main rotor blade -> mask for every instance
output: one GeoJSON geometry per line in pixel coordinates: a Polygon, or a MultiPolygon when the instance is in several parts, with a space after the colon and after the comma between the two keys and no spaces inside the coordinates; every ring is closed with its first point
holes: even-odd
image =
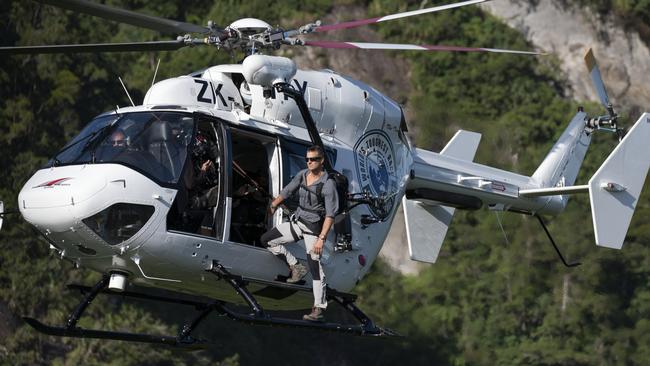
{"type": "Polygon", "coordinates": [[[510,50],[490,48],[477,48],[457,46],[431,45],[396,44],[380,43],[346,42],[320,41],[305,41],[303,45],[316,47],[336,49],[361,49],[384,50],[426,51],[441,51],[464,52],[482,52],[503,53],[533,55],[544,55],[544,53],[529,51],[510,50]]]}
{"type": "Polygon", "coordinates": [[[353,28],[365,25],[413,16],[428,13],[436,12],[449,9],[486,2],[491,0],[470,0],[462,2],[416,10],[388,15],[387,16],[344,22],[331,25],[320,26],[315,29],[315,32],[324,32],[334,30],[353,28]]]}
{"type": "Polygon", "coordinates": [[[595,87],[602,105],[609,110],[610,103],[600,71],[594,55],[591,48],[587,52],[584,58],[587,68],[591,76],[594,87],[595,87]]]}
{"type": "Polygon", "coordinates": [[[179,49],[187,45],[183,40],[175,40],[173,41],[161,41],[141,42],[119,43],[87,44],[61,45],[35,46],[11,47],[0,47],[0,55],[25,54],[69,53],[90,53],[113,52],[155,51],[171,51],[179,49]]]}
{"type": "MultiPolygon", "coordinates": [[[[188,33],[210,33],[210,28],[189,23],[182,22],[121,9],[108,6],[83,0],[37,0],[43,3],[111,20],[157,31],[176,35],[188,33]]],[[[223,29],[217,29],[218,32],[223,32],[223,29]]]]}

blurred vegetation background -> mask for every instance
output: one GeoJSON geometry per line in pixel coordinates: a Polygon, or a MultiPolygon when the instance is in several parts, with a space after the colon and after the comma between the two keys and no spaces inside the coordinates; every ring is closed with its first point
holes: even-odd
{"type": "MultiPolygon", "coordinates": [[[[380,261],[355,291],[360,295],[359,305],[383,325],[406,335],[396,340],[369,339],[301,330],[251,327],[216,318],[199,328],[198,333],[216,340],[215,346],[203,351],[190,352],[158,346],[111,341],[62,339],[40,335],[21,321],[20,316],[29,315],[51,324],[61,324],[80,296],[64,289],[66,283],[94,283],[100,276],[53,257],[46,244],[18,217],[7,217],[0,235],[0,363],[8,365],[34,364],[53,365],[315,364],[592,365],[644,365],[650,360],[650,228],[650,198],[643,193],[623,251],[595,248],[587,197],[573,197],[566,214],[549,220],[551,230],[570,261],[579,260],[584,264],[571,270],[563,267],[535,219],[507,213],[457,212],[438,261],[415,276],[402,276],[380,261]]],[[[600,113],[599,105],[568,100],[557,72],[557,60],[507,55],[405,52],[388,54],[408,63],[411,89],[402,101],[411,113],[410,127],[417,132],[417,146],[438,151],[459,127],[484,134],[476,161],[530,175],[581,104],[591,112],[600,113]]],[[[230,55],[207,48],[188,48],[177,52],[16,56],[0,58],[0,197],[10,209],[16,209],[17,193],[28,178],[98,113],[129,103],[116,77],[122,76],[135,100],[142,100],[151,81],[157,60],[162,60],[157,80],[188,73],[210,65],[234,62],[230,55]]],[[[108,0],[105,4],[204,25],[210,19],[223,26],[243,17],[258,16],[273,25],[296,26],[319,19],[339,7],[358,7],[372,17],[419,8],[420,1],[395,2],[386,0],[347,1],[281,1],[269,6],[268,1],[108,0]]],[[[26,45],[111,42],[168,39],[160,34],[28,1],[3,1],[0,5],[0,45],[26,45]]],[[[533,48],[516,32],[475,6],[373,26],[386,42],[524,49],[533,48]]],[[[174,334],[189,314],[185,309],[117,299],[98,298],[80,323],[82,327],[174,334]]],[[[570,6],[591,6],[597,13],[613,15],[649,38],[650,0],[565,0],[570,6]]],[[[610,135],[596,134],[578,181],[585,182],[617,143],[610,135]]],[[[356,62],[372,64],[372,50],[356,62]]],[[[631,126],[638,116],[624,116],[622,123],[631,126]]],[[[428,1],[427,6],[448,1],[428,1]]]]}

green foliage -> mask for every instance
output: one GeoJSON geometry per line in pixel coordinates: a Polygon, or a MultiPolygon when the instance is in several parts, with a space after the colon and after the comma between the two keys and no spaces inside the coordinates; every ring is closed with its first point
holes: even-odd
{"type": "MultiPolygon", "coordinates": [[[[74,270],[73,266],[50,255],[47,244],[32,233],[28,225],[17,218],[7,217],[0,236],[0,363],[9,365],[30,364],[75,365],[79,364],[150,365],[208,364],[220,359],[220,364],[403,364],[508,365],[517,364],[564,365],[618,364],[643,365],[650,357],[650,250],[644,244],[650,242],[650,203],[646,193],[642,196],[623,251],[594,248],[588,199],[573,198],[566,213],[548,223],[568,259],[582,261],[583,267],[564,269],[534,219],[507,213],[498,217],[489,211],[457,212],[438,261],[415,276],[400,276],[379,261],[357,289],[361,305],[380,323],[407,336],[388,342],[290,329],[246,327],[216,318],[199,330],[219,343],[205,352],[186,352],[155,346],[93,340],[59,339],[38,334],[19,320],[18,315],[29,315],[53,324],[61,323],[79,296],[63,290],[66,282],[92,283],[98,279],[97,273],[74,270]]],[[[476,161],[530,175],[569,121],[577,105],[563,98],[564,82],[555,74],[557,60],[511,55],[413,52],[398,54],[410,64],[412,91],[407,103],[420,147],[438,151],[459,127],[484,134],[476,161]]],[[[151,83],[157,60],[161,60],[157,81],[215,64],[236,62],[228,54],[203,47],[176,52],[21,56],[0,58],[0,198],[13,209],[23,182],[95,115],[128,102],[116,78],[121,75],[135,100],[140,102],[151,83]]],[[[2,46],[169,39],[163,35],[31,2],[12,1],[0,3],[0,40],[2,46]]],[[[532,48],[517,33],[481,11],[472,7],[374,26],[387,41],[520,49],[532,48]]],[[[238,18],[257,15],[271,24],[298,25],[321,18],[332,6],[323,0],[281,2],[270,6],[264,1],[115,1],[106,4],[200,24],[210,19],[223,26],[238,18]]],[[[98,298],[81,322],[81,326],[170,334],[185,320],[176,309],[98,298]]],[[[614,10],[648,24],[648,0],[580,0],[604,12],[614,10]]],[[[596,134],[578,181],[586,182],[616,143],[608,136],[596,134]]],[[[396,3],[385,0],[368,1],[369,17],[418,8],[421,2],[396,3]]],[[[344,0],[336,4],[349,5],[353,2],[344,0]]],[[[585,107],[598,111],[598,107],[590,104],[585,107]]]]}
{"type": "Polygon", "coordinates": [[[587,6],[602,17],[614,20],[631,30],[637,31],[642,37],[646,44],[650,44],[650,0],[577,0],[575,5],[580,6],[587,6]]]}
{"type": "Polygon", "coordinates": [[[618,19],[629,22],[641,22],[647,26],[650,25],[650,1],[646,0],[577,0],[582,5],[586,5],[591,7],[600,14],[606,15],[614,13],[618,19]]]}

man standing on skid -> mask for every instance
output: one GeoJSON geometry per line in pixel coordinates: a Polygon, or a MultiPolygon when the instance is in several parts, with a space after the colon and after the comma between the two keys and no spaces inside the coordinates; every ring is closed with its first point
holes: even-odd
{"type": "Polygon", "coordinates": [[[324,151],[320,146],[314,145],[307,149],[306,161],[308,168],[299,172],[271,203],[270,209],[273,214],[278,206],[286,199],[298,192],[299,196],[299,207],[289,221],[281,224],[262,235],[261,242],[266,245],[273,254],[284,256],[291,270],[291,277],[287,279],[287,283],[295,283],[301,280],[306,274],[306,269],[291,253],[287,251],[284,245],[304,239],[307,255],[307,261],[313,280],[314,306],[311,313],[303,316],[303,320],[318,321],[323,321],[323,313],[327,306],[325,277],[320,260],[323,251],[324,243],[333,224],[335,215],[338,210],[338,198],[335,182],[329,178],[323,167],[324,161],[324,151]]]}

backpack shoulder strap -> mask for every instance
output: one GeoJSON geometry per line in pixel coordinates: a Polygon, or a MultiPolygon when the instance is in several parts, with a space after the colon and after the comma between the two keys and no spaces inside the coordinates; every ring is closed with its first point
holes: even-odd
{"type": "Polygon", "coordinates": [[[324,204],[324,197],[322,193],[323,188],[324,184],[323,182],[319,183],[318,183],[316,187],[316,192],[315,192],[318,198],[319,202],[319,203],[324,204]]]}

